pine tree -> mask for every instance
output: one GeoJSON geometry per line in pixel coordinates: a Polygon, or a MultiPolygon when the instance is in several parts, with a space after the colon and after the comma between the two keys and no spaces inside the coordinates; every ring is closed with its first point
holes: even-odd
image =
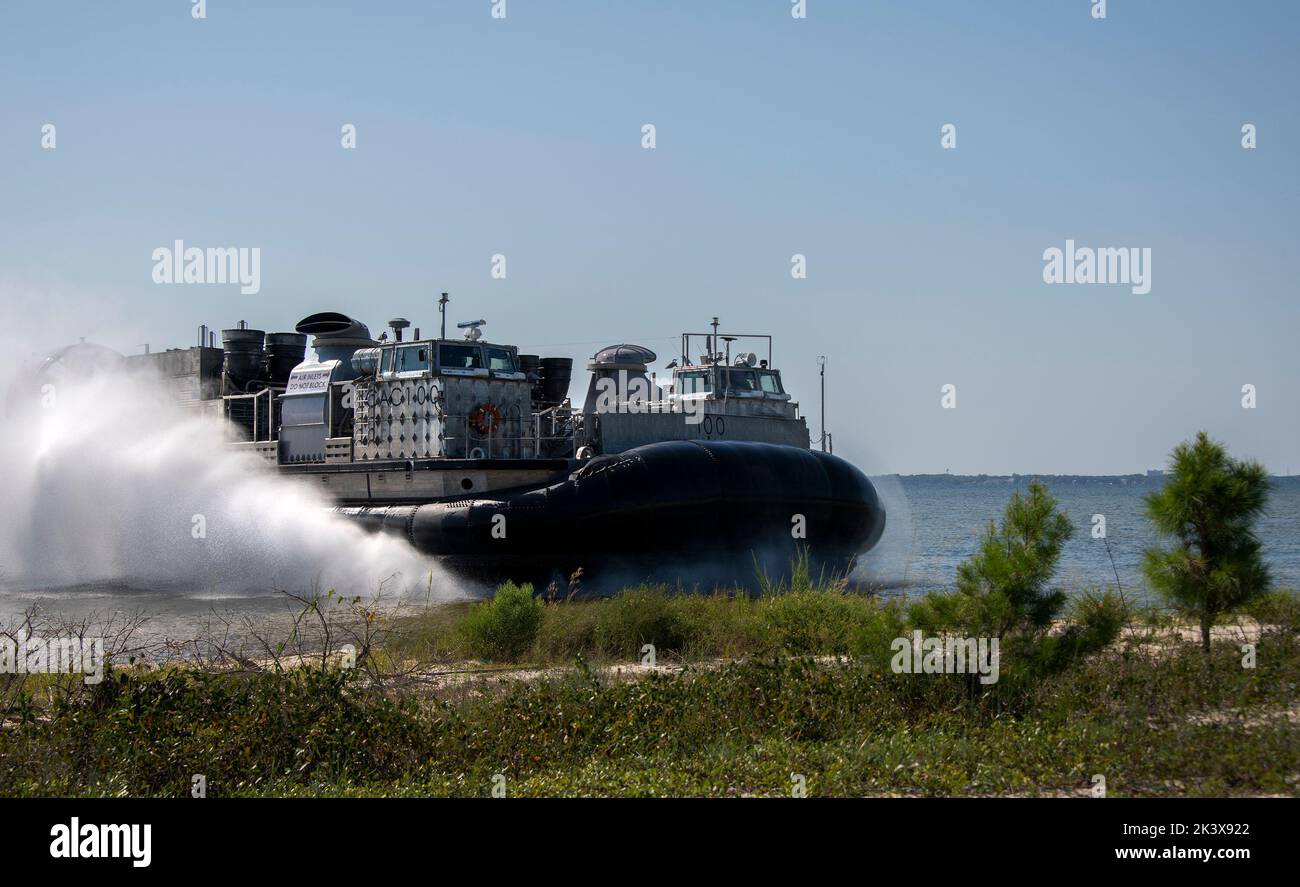
{"type": "Polygon", "coordinates": [[[982,634],[1001,636],[1017,630],[1039,631],[1048,627],[1067,601],[1065,593],[1051,586],[1062,548],[1074,529],[1044,485],[1032,482],[1026,495],[1014,492],[1000,525],[989,523],[978,553],[958,567],[955,591],[930,595],[913,609],[914,619],[930,627],[960,627],[982,634]]]}
{"type": "Polygon", "coordinates": [[[1269,491],[1269,476],[1261,463],[1232,460],[1223,446],[1200,431],[1193,442],[1180,443],[1172,453],[1166,486],[1144,498],[1147,517],[1161,534],[1174,540],[1174,548],[1151,547],[1145,552],[1143,569],[1149,583],[1177,610],[1199,622],[1203,649],[1209,652],[1211,630],[1220,615],[1244,604],[1267,590],[1271,579],[1253,526],[1265,508],[1269,491]]]}
{"type": "Polygon", "coordinates": [[[908,609],[913,627],[926,631],[1001,638],[1004,674],[1023,670],[1026,678],[1057,671],[1113,643],[1128,616],[1123,601],[1113,593],[1087,590],[1071,598],[1053,582],[1063,547],[1073,534],[1075,528],[1045,486],[1034,481],[1026,494],[1014,493],[1000,523],[989,523],[977,552],[958,567],[954,591],[933,592],[908,609]]]}

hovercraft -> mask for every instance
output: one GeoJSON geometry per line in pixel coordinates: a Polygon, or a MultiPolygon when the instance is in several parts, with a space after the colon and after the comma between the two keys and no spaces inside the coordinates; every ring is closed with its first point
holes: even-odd
{"type": "Polygon", "coordinates": [[[483,340],[483,319],[461,323],[462,338],[423,338],[401,317],[375,340],[364,322],[326,311],[303,319],[292,333],[266,333],[243,324],[223,332],[221,349],[204,326],[197,347],[127,358],[153,364],[202,409],[217,408],[240,433],[235,446],[256,452],[275,470],[321,489],[337,512],[372,530],[397,534],[455,571],[484,580],[549,581],[576,575],[613,582],[650,579],[691,584],[748,584],[758,575],[781,576],[796,558],[807,556],[814,570],[844,574],[882,535],[886,516],[872,483],[859,469],[828,451],[828,435],[812,450],[808,426],[771,361],[772,337],[721,333],[716,317],[708,333],[682,333],[680,355],[659,374],[648,369],[658,356],[644,345],[618,344],[600,350],[589,360],[586,397],[579,407],[570,398],[572,359],[519,353],[518,347],[483,340]],[[754,340],[766,348],[766,359],[738,344],[754,340]]]}

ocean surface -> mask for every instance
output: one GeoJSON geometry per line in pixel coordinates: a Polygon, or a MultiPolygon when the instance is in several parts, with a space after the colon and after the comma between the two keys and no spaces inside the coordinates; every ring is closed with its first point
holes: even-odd
{"type": "MultiPolygon", "coordinates": [[[[1075,591],[1102,586],[1114,589],[1118,582],[1131,597],[1144,600],[1147,592],[1139,571],[1143,549],[1160,541],[1143,515],[1143,497],[1163,485],[1163,478],[1142,476],[975,476],[926,475],[873,477],[887,511],[887,529],[878,546],[864,557],[860,573],[881,586],[885,593],[906,590],[910,593],[953,586],[957,565],[975,552],[989,520],[1000,520],[1013,491],[1025,492],[1034,479],[1042,481],[1074,524],[1075,532],[1064,548],[1058,573],[1058,584],[1075,591]],[[1105,516],[1106,539],[1093,538],[1093,515],[1105,516]]],[[[1277,585],[1300,589],[1300,477],[1274,478],[1268,509],[1257,529],[1277,585]]]]}

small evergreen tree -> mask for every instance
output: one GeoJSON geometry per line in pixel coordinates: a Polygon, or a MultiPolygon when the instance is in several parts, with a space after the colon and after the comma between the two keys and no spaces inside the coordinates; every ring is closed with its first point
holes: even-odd
{"type": "Polygon", "coordinates": [[[1105,648],[1115,639],[1127,617],[1123,602],[1111,592],[1085,594],[1071,602],[1062,590],[1051,585],[1064,543],[1072,536],[1074,527],[1044,485],[1034,482],[1025,495],[1014,493],[1000,525],[990,522],[978,552],[958,567],[955,591],[929,594],[908,610],[913,627],[928,631],[1000,638],[1012,671],[1022,662],[1028,676],[1058,671],[1084,656],[1105,648]],[[1061,617],[1065,624],[1052,633],[1053,622],[1061,617]]]}
{"type": "Polygon", "coordinates": [[[1049,587],[1063,547],[1074,531],[1066,514],[1056,511],[1056,502],[1043,484],[1032,482],[1026,495],[1014,492],[1000,526],[990,521],[978,552],[958,567],[955,592],[929,595],[913,608],[913,621],[937,629],[961,628],[981,635],[1004,636],[1018,629],[1045,629],[1067,600],[1063,591],[1049,587]]]}
{"type": "Polygon", "coordinates": [[[1171,454],[1168,483],[1145,498],[1146,516],[1163,536],[1174,538],[1174,548],[1151,547],[1145,552],[1143,568],[1148,581],[1175,609],[1199,622],[1203,649],[1209,652],[1211,629],[1220,615],[1244,605],[1268,589],[1270,578],[1253,525],[1265,508],[1269,491],[1268,473],[1260,463],[1233,460],[1224,447],[1200,431],[1193,442],[1182,442],[1171,454]]]}

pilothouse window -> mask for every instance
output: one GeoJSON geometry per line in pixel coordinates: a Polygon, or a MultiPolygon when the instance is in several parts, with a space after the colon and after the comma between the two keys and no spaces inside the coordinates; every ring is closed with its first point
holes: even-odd
{"type": "Polygon", "coordinates": [[[781,382],[777,373],[769,371],[760,371],[758,375],[762,390],[767,393],[774,394],[779,394],[783,393],[781,382]]]}
{"type": "Polygon", "coordinates": [[[516,371],[513,356],[510,350],[503,348],[490,347],[487,349],[489,364],[489,369],[496,372],[512,373],[516,371]]]}
{"type": "Polygon", "coordinates": [[[711,372],[707,371],[692,371],[678,374],[678,394],[688,395],[706,393],[712,390],[711,372]]]}
{"type": "Polygon", "coordinates": [[[758,390],[758,386],[754,371],[745,371],[731,370],[728,374],[729,386],[729,390],[733,392],[750,392],[758,390]]]}
{"type": "Polygon", "coordinates": [[[445,344],[440,346],[440,366],[444,369],[458,370],[473,369],[483,369],[483,363],[481,349],[475,345],[449,345],[445,344]]]}
{"type": "Polygon", "coordinates": [[[430,366],[428,345],[411,345],[397,349],[397,358],[396,373],[402,373],[427,371],[430,366]]]}

